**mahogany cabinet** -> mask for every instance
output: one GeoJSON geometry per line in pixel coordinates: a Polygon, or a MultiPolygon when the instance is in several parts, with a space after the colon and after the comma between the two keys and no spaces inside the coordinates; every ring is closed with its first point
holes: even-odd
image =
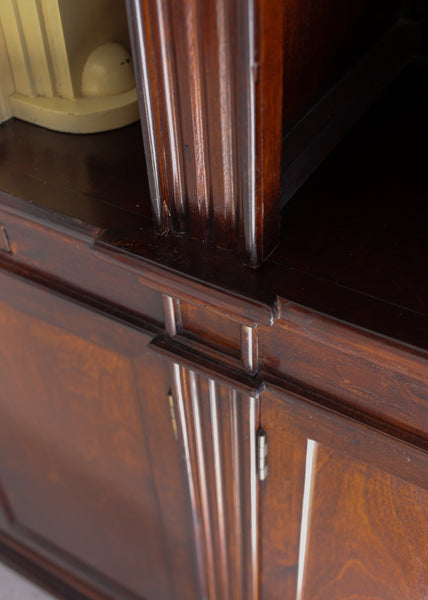
{"type": "Polygon", "coordinates": [[[177,451],[177,442],[170,426],[168,401],[169,381],[168,365],[147,350],[153,329],[136,328],[91,311],[84,306],[2,272],[1,277],[1,439],[2,531],[13,538],[50,556],[75,574],[88,576],[100,582],[109,595],[117,597],[197,598],[191,534],[191,516],[185,501],[187,484],[177,451]],[[166,528],[168,536],[160,534],[166,528]]]}
{"type": "Polygon", "coordinates": [[[425,600],[428,593],[428,348],[426,198],[428,67],[423,3],[308,1],[127,1],[142,123],[90,137],[59,134],[12,119],[0,125],[0,558],[61,598],[85,600],[345,600],[350,598],[425,600]]]}
{"type": "Polygon", "coordinates": [[[427,532],[428,526],[426,476],[426,458],[420,456],[418,468],[406,469],[408,465],[418,463],[418,458],[409,455],[405,446],[369,430],[305,404],[305,399],[269,392],[262,397],[262,423],[269,441],[269,473],[262,491],[262,551],[261,598],[341,599],[360,595],[369,598],[423,598],[427,588],[426,560],[419,559],[427,553],[427,532]]]}

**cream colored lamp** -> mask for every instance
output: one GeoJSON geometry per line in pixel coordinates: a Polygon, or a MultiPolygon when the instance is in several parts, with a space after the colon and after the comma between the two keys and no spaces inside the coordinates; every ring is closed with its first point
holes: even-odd
{"type": "Polygon", "coordinates": [[[0,0],[0,123],[13,116],[55,130],[76,133],[90,133],[114,129],[139,120],[138,105],[131,56],[127,49],[129,41],[124,0],[0,0]]]}

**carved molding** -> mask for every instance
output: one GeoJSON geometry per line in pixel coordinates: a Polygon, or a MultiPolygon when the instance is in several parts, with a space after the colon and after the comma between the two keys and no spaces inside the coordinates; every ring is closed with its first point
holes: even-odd
{"type": "MultiPolygon", "coordinates": [[[[180,364],[200,372],[203,362],[209,374],[210,365],[215,370],[217,380],[228,384],[228,379],[235,377],[234,385],[240,379],[240,389],[246,385],[251,396],[257,390],[260,383],[257,377],[259,369],[259,323],[249,325],[241,323],[239,327],[240,334],[233,347],[236,352],[235,357],[226,344],[224,348],[214,347],[204,339],[202,334],[198,331],[196,335],[191,331],[194,325],[197,330],[199,315],[193,315],[190,320],[185,318],[183,327],[182,306],[187,307],[178,298],[164,294],[162,295],[165,327],[167,336],[163,335],[159,336],[152,341],[152,346],[170,358],[181,351],[180,364]],[[218,368],[213,367],[215,360],[219,362],[218,368]]],[[[207,311],[206,317],[209,318],[209,312],[207,311]]]]}
{"type": "Polygon", "coordinates": [[[172,367],[175,400],[188,477],[197,552],[198,565],[201,578],[202,597],[212,600],[256,600],[259,595],[259,485],[257,474],[256,434],[259,418],[259,400],[239,393],[229,388],[174,363],[172,367]]]}
{"type": "Polygon", "coordinates": [[[246,0],[242,2],[186,0],[127,0],[134,52],[138,64],[137,79],[141,101],[140,105],[151,189],[153,211],[158,229],[162,232],[186,233],[197,239],[242,252],[247,262],[256,267],[276,242],[278,232],[270,235],[278,226],[281,137],[282,91],[282,3],[262,0],[246,0]],[[266,77],[275,87],[275,96],[269,98],[269,119],[262,118],[266,77]],[[266,27],[278,37],[279,45],[272,47],[263,40],[263,31],[266,27]]]}

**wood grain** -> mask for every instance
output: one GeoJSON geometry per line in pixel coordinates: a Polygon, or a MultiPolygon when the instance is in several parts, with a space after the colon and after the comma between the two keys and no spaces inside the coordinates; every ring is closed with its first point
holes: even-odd
{"type": "Polygon", "coordinates": [[[426,489],[428,485],[426,474],[427,444],[425,440],[403,435],[402,431],[395,435],[386,428],[383,422],[365,422],[364,414],[355,414],[340,411],[340,407],[329,404],[328,399],[315,395],[309,391],[292,385],[287,389],[270,380],[262,396],[262,402],[279,402],[283,410],[303,435],[309,439],[337,450],[360,461],[370,465],[421,488],[426,489]]]}
{"type": "Polygon", "coordinates": [[[263,485],[262,589],[266,598],[328,599],[369,598],[373,600],[388,598],[424,599],[427,591],[427,560],[428,496],[426,470],[428,456],[426,452],[420,456],[420,468],[414,470],[413,457],[407,456],[409,468],[405,467],[401,459],[406,447],[395,453],[394,443],[356,422],[348,421],[313,406],[307,397],[295,398],[270,390],[261,396],[261,422],[268,435],[269,453],[269,477],[263,485]]]}
{"type": "Polygon", "coordinates": [[[296,598],[299,557],[299,544],[305,468],[306,438],[292,418],[280,405],[262,396],[261,411],[261,424],[267,436],[268,450],[268,476],[262,487],[261,499],[262,527],[263,535],[261,541],[262,550],[261,597],[267,599],[296,598]]]}
{"type": "Polygon", "coordinates": [[[211,345],[223,352],[232,354],[234,356],[239,356],[240,350],[240,328],[239,323],[232,321],[217,313],[213,313],[200,305],[192,305],[188,303],[182,303],[182,333],[193,337],[205,345],[211,345]]]}
{"type": "Polygon", "coordinates": [[[410,348],[387,339],[374,338],[371,334],[286,302],[282,307],[283,318],[278,321],[275,328],[263,330],[260,336],[265,371],[288,377],[337,398],[342,406],[348,405],[404,431],[411,432],[425,439],[428,431],[427,410],[427,364],[428,356],[426,351],[410,348]]]}
{"type": "Polygon", "coordinates": [[[307,562],[303,587],[302,599],[319,600],[344,600],[363,597],[371,600],[386,599],[425,600],[428,589],[428,492],[321,446],[318,450],[316,468],[314,475],[307,562]]]}
{"type": "Polygon", "coordinates": [[[286,128],[396,19],[396,2],[357,0],[349,5],[333,0],[317,5],[312,1],[136,0],[129,3],[140,78],[149,178],[145,178],[139,134],[133,129],[79,140],[11,122],[0,129],[0,225],[8,234],[0,240],[0,554],[70,598],[98,600],[167,598],[340,600],[353,598],[423,600],[427,594],[428,383],[423,284],[425,145],[426,102],[423,93],[426,59],[410,66],[334,154],[285,209],[282,247],[257,271],[244,268],[239,253],[253,266],[261,262],[275,245],[279,226],[277,188],[283,113],[286,128]],[[257,479],[257,430],[262,427],[268,438],[268,477],[263,483],[257,479]],[[154,233],[148,211],[150,185],[157,231],[187,235],[165,236],[154,233]]]}
{"type": "Polygon", "coordinates": [[[0,317],[3,343],[1,347],[1,457],[0,481],[12,516],[9,533],[72,569],[79,576],[107,591],[110,587],[118,597],[175,598],[174,587],[178,587],[183,598],[196,596],[193,556],[183,475],[175,440],[168,426],[167,397],[169,378],[167,366],[151,353],[145,356],[148,336],[32,286],[2,273],[0,317]],[[164,398],[164,410],[140,404],[144,398],[164,398]],[[171,522],[171,505],[180,518],[171,522]],[[168,464],[167,470],[158,468],[162,457],[168,464]],[[148,373],[157,373],[157,379],[148,378],[148,373]],[[159,533],[168,529],[168,540],[159,533]],[[164,440],[158,439],[157,426],[164,440]]]}
{"type": "Polygon", "coordinates": [[[150,169],[153,211],[158,229],[162,232],[169,230],[188,234],[192,237],[243,253],[247,262],[254,266],[258,265],[277,243],[278,224],[275,218],[279,211],[280,138],[282,107],[282,82],[283,6],[281,2],[249,1],[236,3],[214,0],[202,3],[194,0],[149,3],[144,0],[129,0],[128,5],[134,50],[139,59],[137,73],[142,101],[141,110],[146,152],[150,169]]]}

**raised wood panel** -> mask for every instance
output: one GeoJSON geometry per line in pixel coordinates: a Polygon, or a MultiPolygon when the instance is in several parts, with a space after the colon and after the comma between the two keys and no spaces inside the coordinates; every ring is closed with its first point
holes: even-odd
{"type": "Polygon", "coordinates": [[[348,411],[339,403],[332,402],[330,398],[317,395],[307,389],[291,385],[287,388],[270,380],[263,393],[262,403],[279,402],[283,411],[288,415],[288,420],[294,424],[302,434],[307,438],[328,446],[333,446],[345,454],[354,457],[360,461],[374,466],[384,472],[407,481],[424,489],[428,489],[428,479],[426,474],[428,455],[428,445],[426,441],[399,430],[390,431],[384,422],[371,420],[365,413],[348,411]]]}
{"type": "Polygon", "coordinates": [[[206,377],[173,363],[171,368],[174,376],[174,402],[180,430],[180,436],[185,452],[202,589],[202,596],[210,600],[255,600],[259,598],[259,489],[256,467],[256,437],[259,415],[259,405],[258,400],[239,393],[206,377]]]}
{"type": "Polygon", "coordinates": [[[427,477],[428,453],[424,454],[419,473],[412,471],[413,456],[407,455],[402,464],[401,457],[407,452],[404,444],[398,454],[393,441],[381,436],[361,423],[346,420],[325,409],[312,410],[303,395],[290,405],[285,398],[268,391],[261,396],[261,424],[268,436],[268,477],[264,483],[261,497],[262,519],[262,598],[308,600],[352,600],[362,598],[370,600],[425,600],[428,589],[428,489],[427,477]]]}
{"type": "MultiPolygon", "coordinates": [[[[303,110],[312,94],[319,94],[324,85],[328,88],[302,118],[290,128],[283,138],[281,197],[282,206],[288,202],[351,128],[364,114],[376,99],[396,77],[419,49],[421,28],[414,22],[399,20],[373,43],[372,35],[368,35],[369,31],[381,30],[390,20],[395,11],[393,3],[388,3],[393,13],[376,14],[375,2],[359,2],[339,3],[346,12],[336,11],[337,22],[334,28],[323,29],[318,26],[323,12],[329,21],[338,3],[334,1],[317,4],[311,16],[303,16],[303,35],[287,37],[286,44],[298,46],[298,53],[292,56],[286,70],[290,76],[284,104],[284,121],[287,130],[294,115],[303,110]],[[331,80],[336,78],[346,65],[346,72],[331,86],[331,80]],[[370,42],[374,44],[355,61],[356,57],[370,42]],[[356,20],[355,7],[366,6],[356,20]],[[309,71],[309,78],[302,78],[300,67],[309,71]],[[330,54],[328,60],[319,65],[320,56],[325,58],[324,52],[330,54]],[[352,22],[352,34],[344,35],[350,28],[352,22]],[[345,21],[344,26],[339,23],[342,17],[345,21]]],[[[317,191],[312,200],[323,209],[326,203],[320,201],[317,181],[314,185],[317,191]]],[[[334,180],[343,178],[343,168],[339,173],[334,173],[334,180]]],[[[361,177],[359,183],[365,191],[367,186],[361,177]]],[[[301,237],[301,233],[290,226],[296,237],[301,237]]],[[[314,2],[299,2],[299,8],[314,2]]],[[[316,233],[322,232],[325,239],[325,231],[318,227],[316,233]]],[[[364,148],[362,155],[367,163],[367,156],[364,148]]],[[[362,151],[354,148],[356,155],[360,155],[362,151]]],[[[343,163],[348,163],[339,150],[343,163]]],[[[354,186],[352,193],[356,193],[358,186],[354,186]]],[[[283,214],[283,223],[288,218],[283,214]]],[[[370,131],[371,141],[374,134],[370,131]]]]}
{"type": "Polygon", "coordinates": [[[301,590],[298,597],[302,600],[345,600],[359,598],[370,600],[425,600],[428,593],[428,492],[372,467],[356,461],[322,445],[317,445],[314,454],[312,477],[308,484],[310,488],[307,522],[308,533],[305,551],[301,590]]]}
{"type": "Polygon", "coordinates": [[[121,598],[197,598],[199,593],[195,571],[191,517],[181,456],[169,420],[168,393],[170,382],[168,365],[146,349],[149,336],[7,275],[3,271],[0,275],[0,329],[2,338],[0,368],[0,481],[9,512],[8,534],[61,564],[85,579],[121,598]]]}
{"type": "Polygon", "coordinates": [[[166,1],[128,0],[128,7],[141,102],[140,106],[148,167],[154,218],[159,230],[187,233],[198,239],[242,252],[250,265],[257,266],[277,243],[278,227],[282,102],[283,2],[262,0],[238,2],[215,0],[200,2],[194,0],[166,1]]]}
{"type": "Polygon", "coordinates": [[[230,320],[219,314],[209,311],[203,306],[197,306],[182,302],[181,305],[181,320],[182,332],[206,344],[230,354],[239,357],[241,344],[240,327],[239,323],[230,320]]]}

